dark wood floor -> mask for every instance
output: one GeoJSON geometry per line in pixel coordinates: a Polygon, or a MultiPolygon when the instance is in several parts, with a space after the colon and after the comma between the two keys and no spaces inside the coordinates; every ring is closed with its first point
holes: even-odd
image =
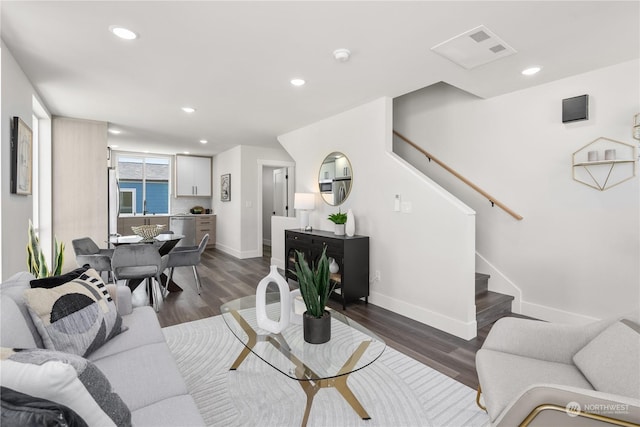
{"type": "MultiPolygon", "coordinates": [[[[389,346],[423,363],[472,388],[477,388],[478,383],[474,360],[476,351],[480,348],[492,324],[482,328],[475,339],[466,341],[374,305],[361,302],[347,306],[346,315],[381,336],[389,346]]],[[[171,293],[161,306],[158,316],[162,327],[209,317],[220,314],[220,305],[231,300],[244,296],[254,294],[258,282],[268,273],[270,258],[269,248],[265,246],[265,255],[261,258],[240,260],[215,249],[205,251],[198,269],[202,282],[202,292],[200,296],[196,292],[192,269],[183,267],[175,270],[174,280],[184,288],[183,292],[171,293]]],[[[341,310],[341,305],[333,300],[330,305],[337,310],[341,310]]]]}

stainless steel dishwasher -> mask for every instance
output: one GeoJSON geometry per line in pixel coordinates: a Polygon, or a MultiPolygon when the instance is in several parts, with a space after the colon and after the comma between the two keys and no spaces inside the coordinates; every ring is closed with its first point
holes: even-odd
{"type": "Polygon", "coordinates": [[[185,216],[170,216],[170,230],[174,232],[174,234],[180,234],[186,236],[175,246],[195,246],[196,244],[195,240],[196,230],[196,218],[192,216],[183,215],[185,216]]]}

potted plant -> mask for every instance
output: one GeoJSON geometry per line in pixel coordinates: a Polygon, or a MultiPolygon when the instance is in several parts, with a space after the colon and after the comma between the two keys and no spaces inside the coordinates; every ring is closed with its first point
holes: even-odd
{"type": "Polygon", "coordinates": [[[27,246],[27,263],[29,272],[33,274],[37,278],[41,278],[59,275],[61,274],[64,258],[64,250],[65,246],[63,242],[59,242],[55,237],[54,247],[53,264],[53,269],[49,270],[46,260],[40,246],[39,239],[36,232],[30,219],[28,231],[29,239],[27,246]]]}
{"type": "Polygon", "coordinates": [[[326,249],[325,247],[317,264],[312,263],[311,267],[306,261],[302,252],[296,250],[295,271],[292,271],[296,276],[307,311],[303,315],[303,328],[305,341],[314,344],[320,344],[329,341],[331,336],[331,319],[329,311],[325,309],[329,297],[335,286],[330,284],[330,279],[329,262],[326,256],[326,249]]]}
{"type": "Polygon", "coordinates": [[[335,224],[335,232],[334,230],[335,235],[345,235],[345,224],[347,221],[347,214],[343,213],[339,211],[340,212],[329,215],[327,218],[335,224]]]}

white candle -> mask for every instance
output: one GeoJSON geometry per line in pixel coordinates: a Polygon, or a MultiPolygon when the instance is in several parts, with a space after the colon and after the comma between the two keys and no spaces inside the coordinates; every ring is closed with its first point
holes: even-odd
{"type": "Polygon", "coordinates": [[[615,160],[616,158],[616,150],[614,149],[608,149],[606,150],[605,151],[605,160],[615,160]]]}

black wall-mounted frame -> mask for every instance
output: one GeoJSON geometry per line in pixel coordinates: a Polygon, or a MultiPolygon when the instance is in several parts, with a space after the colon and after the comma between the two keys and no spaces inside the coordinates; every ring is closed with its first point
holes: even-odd
{"type": "Polygon", "coordinates": [[[562,123],[586,120],[589,120],[589,95],[583,95],[565,99],[562,100],[562,123]]]}
{"type": "Polygon", "coordinates": [[[32,194],[32,164],[33,136],[32,131],[23,120],[15,116],[11,118],[11,169],[10,190],[11,194],[28,195],[32,194]]]}

